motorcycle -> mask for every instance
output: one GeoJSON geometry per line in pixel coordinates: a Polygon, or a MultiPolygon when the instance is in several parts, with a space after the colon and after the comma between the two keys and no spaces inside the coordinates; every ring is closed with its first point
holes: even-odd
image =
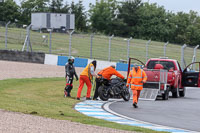
{"type": "Polygon", "coordinates": [[[106,101],[110,98],[120,98],[122,97],[125,101],[129,101],[130,97],[129,89],[126,86],[126,80],[124,80],[120,78],[114,78],[110,80],[104,79],[106,78],[101,77],[99,80],[100,84],[101,84],[99,88],[98,89],[98,93],[101,100],[106,101]]]}

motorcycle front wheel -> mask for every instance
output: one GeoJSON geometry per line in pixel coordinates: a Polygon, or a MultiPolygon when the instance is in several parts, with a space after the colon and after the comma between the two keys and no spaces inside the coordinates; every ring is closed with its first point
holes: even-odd
{"type": "Polygon", "coordinates": [[[129,101],[130,99],[130,94],[128,88],[124,88],[122,92],[121,91],[121,95],[124,100],[125,101],[129,101]]]}
{"type": "Polygon", "coordinates": [[[110,96],[108,92],[108,91],[105,90],[103,86],[100,86],[98,89],[98,93],[101,100],[106,101],[108,100],[110,96]]]}

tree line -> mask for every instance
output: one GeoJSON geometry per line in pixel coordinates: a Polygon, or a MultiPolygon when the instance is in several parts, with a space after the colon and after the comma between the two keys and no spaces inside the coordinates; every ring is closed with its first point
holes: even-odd
{"type": "Polygon", "coordinates": [[[155,3],[152,4],[148,3],[143,3],[142,0],[128,0],[121,2],[116,1],[118,0],[97,0],[95,4],[90,4],[90,7],[88,11],[86,11],[81,0],[77,3],[72,2],[70,3],[66,3],[62,0],[23,0],[20,5],[20,6],[15,3],[14,0],[5,0],[5,2],[0,4],[0,21],[8,22],[9,21],[21,24],[31,24],[31,12],[42,12],[65,13],[70,13],[75,14],[75,26],[77,31],[84,32],[92,32],[110,35],[114,34],[116,36],[127,37],[131,37],[141,39],[149,39],[157,41],[168,41],[172,43],[183,44],[185,43],[192,46],[200,44],[200,17],[197,12],[191,11],[188,13],[180,12],[174,13],[170,11],[166,11],[163,6],[159,6],[155,3]]]}

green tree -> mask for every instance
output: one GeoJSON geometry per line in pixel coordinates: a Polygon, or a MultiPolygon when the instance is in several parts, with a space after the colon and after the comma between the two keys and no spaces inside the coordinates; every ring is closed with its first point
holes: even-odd
{"type": "Polygon", "coordinates": [[[50,12],[57,13],[65,13],[64,10],[66,9],[66,5],[69,6],[66,4],[64,8],[63,6],[63,0],[52,0],[51,4],[50,5],[50,12]]]}
{"type": "Polygon", "coordinates": [[[6,0],[5,2],[1,2],[0,5],[0,14],[1,18],[0,16],[0,21],[4,21],[6,22],[10,21],[13,22],[18,21],[18,20],[20,16],[20,7],[14,2],[16,1],[10,0],[6,0]]]}
{"type": "Polygon", "coordinates": [[[31,22],[31,13],[36,12],[48,12],[49,10],[48,6],[49,0],[26,0],[28,1],[24,0],[23,0],[21,4],[21,22],[26,24],[30,24],[31,22]]]}
{"type": "Polygon", "coordinates": [[[70,9],[71,7],[71,14],[75,14],[75,26],[77,30],[83,31],[87,31],[87,17],[86,12],[84,12],[85,9],[82,3],[82,0],[78,0],[80,1],[76,4],[72,1],[71,5],[70,9]]]}
{"type": "Polygon", "coordinates": [[[136,36],[134,35],[135,33],[135,26],[138,24],[139,16],[140,18],[139,14],[140,16],[138,9],[139,11],[139,9],[142,5],[142,4],[141,0],[126,0],[128,1],[121,2],[120,7],[119,5],[119,10],[118,19],[121,19],[125,24],[127,26],[122,29],[125,30],[125,34],[123,35],[128,36],[128,35],[131,36],[136,36]]]}
{"type": "Polygon", "coordinates": [[[65,13],[69,13],[70,8],[67,2],[63,5],[65,6],[62,8],[62,12],[65,13]]]}
{"type": "Polygon", "coordinates": [[[99,0],[101,1],[96,1],[96,5],[91,5],[90,8],[89,13],[91,25],[93,31],[101,32],[107,34],[113,34],[114,31],[118,31],[119,30],[115,30],[116,26],[118,25],[115,20],[116,20],[118,6],[116,0],[99,0]]]}
{"type": "Polygon", "coordinates": [[[200,18],[196,12],[190,11],[190,13],[188,14],[180,12],[177,14],[176,19],[177,30],[175,35],[175,39],[177,43],[185,44],[183,43],[185,43],[189,45],[196,45],[200,43],[200,38],[199,40],[200,34],[200,18]]]}
{"type": "Polygon", "coordinates": [[[164,8],[162,7],[158,7],[157,4],[154,4],[144,3],[143,6],[141,6],[139,10],[138,10],[140,14],[138,15],[140,16],[137,21],[137,24],[135,28],[137,34],[136,35],[138,38],[149,39],[161,41],[167,41],[165,37],[168,31],[167,22],[168,21],[166,12],[164,8]]]}

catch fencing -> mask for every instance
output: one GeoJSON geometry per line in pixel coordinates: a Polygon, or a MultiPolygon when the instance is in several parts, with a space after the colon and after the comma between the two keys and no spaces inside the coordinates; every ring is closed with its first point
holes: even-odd
{"type": "Polygon", "coordinates": [[[131,37],[129,38],[115,37],[114,35],[108,36],[99,35],[95,34],[79,34],[74,31],[70,31],[61,33],[62,31],[57,32],[55,29],[50,29],[44,32],[42,30],[34,31],[31,30],[31,26],[21,25],[14,24],[9,22],[0,22],[0,49],[19,50],[41,52],[59,55],[68,56],[73,55],[71,56],[86,58],[104,60],[127,63],[129,57],[137,58],[144,62],[145,62],[150,58],[166,57],[178,60],[181,64],[182,67],[184,67],[191,62],[200,61],[200,51],[197,46],[194,48],[187,45],[179,45],[171,44],[167,42],[157,42],[149,40],[144,40],[136,39],[131,37]]]}

